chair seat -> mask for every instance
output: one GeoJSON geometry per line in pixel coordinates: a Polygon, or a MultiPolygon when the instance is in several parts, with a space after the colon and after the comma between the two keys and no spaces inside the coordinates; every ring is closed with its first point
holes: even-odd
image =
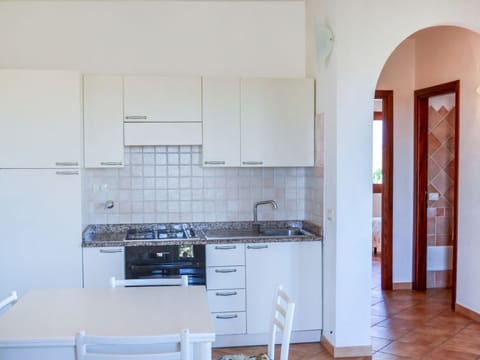
{"type": "Polygon", "coordinates": [[[250,356],[242,354],[239,354],[225,355],[219,358],[218,360],[269,360],[269,358],[267,354],[266,353],[262,353],[255,356],[250,356]]]}

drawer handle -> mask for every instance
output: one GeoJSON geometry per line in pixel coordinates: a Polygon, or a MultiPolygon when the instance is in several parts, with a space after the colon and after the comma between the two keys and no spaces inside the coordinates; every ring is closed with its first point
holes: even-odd
{"type": "Polygon", "coordinates": [[[236,246],[235,245],[231,246],[227,246],[229,245],[225,246],[215,246],[215,249],[218,250],[231,250],[236,249],[236,246]]]}
{"type": "Polygon", "coordinates": [[[242,164],[245,165],[262,165],[263,163],[263,161],[242,161],[242,164]]]}
{"type": "Polygon", "coordinates": [[[224,161],[204,161],[204,164],[209,165],[225,165],[226,162],[224,161]]]}
{"type": "Polygon", "coordinates": [[[123,251],[122,249],[100,249],[100,253],[119,253],[123,251]]]}
{"type": "Polygon", "coordinates": [[[237,269],[216,269],[215,272],[218,273],[232,273],[237,272],[237,269]]]}
{"type": "Polygon", "coordinates": [[[79,175],[79,172],[77,171],[56,171],[56,175],[79,175]]]}
{"type": "Polygon", "coordinates": [[[78,162],[56,162],[55,165],[58,166],[78,166],[78,162]]]}
{"type": "Polygon", "coordinates": [[[238,315],[234,314],[232,315],[217,315],[216,318],[219,319],[231,319],[238,318],[238,315]]]}
{"type": "Polygon", "coordinates": [[[248,244],[247,249],[264,249],[268,248],[268,245],[249,245],[248,244]]]}
{"type": "Polygon", "coordinates": [[[100,164],[103,166],[121,166],[122,164],[122,162],[101,162],[100,164]]]}
{"type": "Polygon", "coordinates": [[[125,116],[125,119],[128,120],[146,120],[147,118],[147,116],[143,115],[132,115],[128,116],[125,116]]]}
{"type": "Polygon", "coordinates": [[[216,296],[234,296],[239,294],[235,291],[233,292],[218,292],[217,291],[216,296]]]}

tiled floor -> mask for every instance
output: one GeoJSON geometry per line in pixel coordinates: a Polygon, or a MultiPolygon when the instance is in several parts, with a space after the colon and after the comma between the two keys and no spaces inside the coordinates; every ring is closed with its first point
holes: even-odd
{"type": "MultiPolygon", "coordinates": [[[[373,353],[372,358],[380,360],[401,359],[456,360],[480,360],[480,325],[450,310],[451,291],[442,289],[432,290],[425,292],[401,291],[380,291],[380,261],[374,258],[373,263],[372,312],[372,326],[371,330],[373,353]]],[[[308,344],[291,344],[289,360],[314,360],[333,359],[318,342],[308,344]]],[[[213,355],[214,359],[226,354],[236,353],[255,354],[266,351],[266,347],[245,347],[240,348],[214,349],[213,355]]]]}

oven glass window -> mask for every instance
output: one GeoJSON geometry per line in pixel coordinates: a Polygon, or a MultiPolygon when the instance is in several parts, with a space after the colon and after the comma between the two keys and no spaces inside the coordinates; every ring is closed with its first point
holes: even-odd
{"type": "Polygon", "coordinates": [[[193,258],[194,256],[194,246],[192,245],[180,245],[179,248],[179,258],[193,258]]]}

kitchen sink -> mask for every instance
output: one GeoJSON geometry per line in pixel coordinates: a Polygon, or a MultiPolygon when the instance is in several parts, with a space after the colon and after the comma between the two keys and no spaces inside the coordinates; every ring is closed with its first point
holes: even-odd
{"type": "Polygon", "coordinates": [[[203,231],[207,240],[212,239],[235,239],[273,237],[306,237],[313,236],[312,234],[300,228],[261,228],[251,227],[253,228],[235,229],[211,229],[203,231]]]}

